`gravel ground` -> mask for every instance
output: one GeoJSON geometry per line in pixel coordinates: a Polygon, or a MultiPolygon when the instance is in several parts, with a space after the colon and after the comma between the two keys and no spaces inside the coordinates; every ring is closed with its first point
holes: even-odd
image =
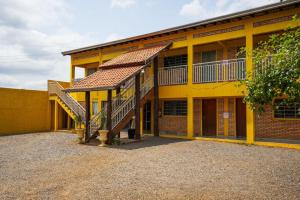
{"type": "Polygon", "coordinates": [[[265,199],[300,199],[300,151],[294,150],[202,141],[191,141],[146,137],[143,142],[119,146],[111,148],[101,148],[96,146],[80,145],[75,143],[75,135],[63,133],[40,133],[0,137],[0,199],[152,199],[265,199]]]}

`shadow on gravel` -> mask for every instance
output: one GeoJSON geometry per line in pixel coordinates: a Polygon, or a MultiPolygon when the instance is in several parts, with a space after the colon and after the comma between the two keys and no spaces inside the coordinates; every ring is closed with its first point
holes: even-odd
{"type": "MultiPolygon", "coordinates": [[[[191,140],[179,139],[175,139],[165,138],[150,136],[144,136],[142,140],[138,141],[133,141],[125,144],[115,145],[116,144],[106,147],[109,148],[127,150],[132,150],[150,147],[158,146],[163,145],[167,145],[173,143],[184,142],[189,141],[191,140]]],[[[100,144],[98,140],[97,141],[96,139],[89,142],[88,145],[93,146],[97,146],[100,144]]]]}

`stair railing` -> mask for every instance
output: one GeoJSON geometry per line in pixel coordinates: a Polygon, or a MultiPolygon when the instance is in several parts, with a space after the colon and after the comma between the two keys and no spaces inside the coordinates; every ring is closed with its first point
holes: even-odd
{"type": "MultiPolygon", "coordinates": [[[[126,100],[122,102],[122,103],[116,110],[112,110],[112,128],[116,127],[135,106],[135,88],[134,90],[135,85],[134,85],[130,88],[127,89],[130,90],[131,90],[130,95],[131,96],[127,96],[126,100]]],[[[142,99],[153,87],[153,76],[150,76],[142,85],[141,89],[140,90],[140,98],[142,99]]]]}
{"type": "Polygon", "coordinates": [[[85,121],[85,110],[82,106],[82,105],[77,102],[69,93],[66,93],[62,90],[64,89],[57,81],[53,81],[48,83],[48,89],[49,95],[57,95],[68,107],[76,116],[80,116],[83,121],[84,123],[85,121]]]}

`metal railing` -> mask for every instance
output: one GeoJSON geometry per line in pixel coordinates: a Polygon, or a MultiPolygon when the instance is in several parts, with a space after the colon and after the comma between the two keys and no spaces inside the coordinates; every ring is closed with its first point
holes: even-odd
{"type": "Polygon", "coordinates": [[[158,74],[158,81],[159,85],[163,86],[164,85],[169,85],[186,84],[187,82],[187,65],[182,65],[178,66],[165,68],[160,68],[158,74]]]}
{"type": "MultiPolygon", "coordinates": [[[[135,105],[135,85],[134,85],[126,90],[130,90],[132,92],[128,93],[132,96],[126,96],[126,98],[118,108],[114,110],[113,108],[112,113],[112,128],[116,127],[126,116],[134,107],[135,105]]],[[[142,99],[153,87],[153,76],[150,76],[143,84],[141,87],[140,92],[140,98],[142,99]]]]}
{"type": "Polygon", "coordinates": [[[240,59],[223,60],[219,61],[202,63],[198,63],[193,65],[193,83],[203,83],[218,82],[229,81],[244,80],[246,77],[246,66],[245,57],[240,59]]]}
{"type": "Polygon", "coordinates": [[[125,82],[124,86],[122,87],[121,88],[121,92],[119,94],[112,98],[112,110],[117,110],[119,106],[121,106],[124,101],[125,101],[133,95],[135,90],[134,91],[135,79],[133,78],[132,77],[129,81],[125,82]]]}
{"type": "Polygon", "coordinates": [[[85,110],[82,106],[82,105],[77,102],[69,93],[66,93],[62,90],[64,89],[58,82],[54,81],[48,83],[48,91],[49,95],[57,95],[68,107],[76,116],[80,116],[83,122],[85,123],[85,110]]]}

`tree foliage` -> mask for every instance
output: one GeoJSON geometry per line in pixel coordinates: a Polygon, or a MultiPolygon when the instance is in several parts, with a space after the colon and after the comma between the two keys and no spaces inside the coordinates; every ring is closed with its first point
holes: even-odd
{"type": "Polygon", "coordinates": [[[271,35],[267,41],[260,42],[256,48],[252,52],[254,68],[253,73],[248,72],[246,80],[242,81],[242,84],[246,86],[245,101],[252,109],[263,113],[265,105],[273,105],[274,98],[281,97],[285,97],[286,103],[296,102],[300,102],[300,27],[288,28],[284,33],[271,35]]]}

